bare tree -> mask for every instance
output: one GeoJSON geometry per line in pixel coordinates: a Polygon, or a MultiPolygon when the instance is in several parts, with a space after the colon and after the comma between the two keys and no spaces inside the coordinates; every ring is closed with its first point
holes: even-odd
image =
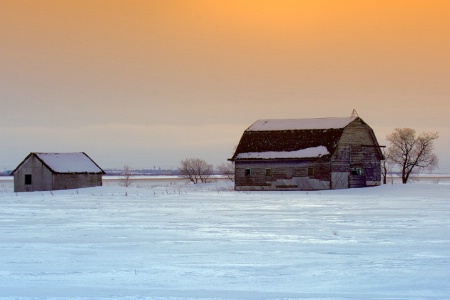
{"type": "Polygon", "coordinates": [[[397,128],[390,134],[386,138],[391,144],[388,150],[388,155],[389,159],[394,165],[398,165],[400,167],[402,174],[402,183],[406,184],[413,170],[418,169],[426,169],[431,170],[438,166],[438,157],[433,153],[434,147],[434,142],[438,137],[438,132],[425,132],[416,137],[416,130],[409,128],[397,128]]]}
{"type": "Polygon", "coordinates": [[[181,175],[187,178],[196,185],[199,181],[204,183],[208,182],[211,175],[213,171],[213,166],[205,161],[201,159],[197,158],[189,158],[181,161],[181,165],[178,169],[181,175]]]}
{"type": "Polygon", "coordinates": [[[234,182],[235,178],[235,171],[234,164],[233,162],[229,162],[227,163],[223,163],[218,166],[217,169],[220,173],[226,176],[227,176],[227,178],[234,182]]]}
{"type": "Polygon", "coordinates": [[[128,187],[131,185],[132,181],[131,182],[132,176],[132,171],[130,166],[128,165],[124,165],[122,176],[122,182],[123,186],[128,187]]]}

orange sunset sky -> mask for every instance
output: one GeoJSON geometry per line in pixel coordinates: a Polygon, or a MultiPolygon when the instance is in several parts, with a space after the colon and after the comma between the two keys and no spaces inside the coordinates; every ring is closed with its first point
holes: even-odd
{"type": "Polygon", "coordinates": [[[85,151],[103,168],[121,168],[125,163],[134,168],[176,168],[185,157],[200,157],[216,165],[230,157],[244,130],[259,118],[305,118],[349,116],[354,108],[374,130],[381,145],[386,145],[385,136],[397,127],[410,127],[419,131],[439,131],[440,137],[435,143],[440,162],[440,171],[450,173],[450,0],[382,0],[372,1],[350,0],[213,0],[205,1],[173,0],[156,1],[112,0],[0,0],[0,171],[14,168],[31,151],[59,152],[85,151]]]}

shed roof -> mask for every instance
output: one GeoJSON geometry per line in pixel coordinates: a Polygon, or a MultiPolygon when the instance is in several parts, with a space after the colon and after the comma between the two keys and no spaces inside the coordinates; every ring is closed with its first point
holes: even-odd
{"type": "Polygon", "coordinates": [[[303,119],[280,119],[258,120],[253,124],[244,132],[233,156],[230,160],[261,159],[296,159],[324,157],[330,157],[335,151],[345,127],[356,120],[363,122],[359,117],[349,117],[345,118],[325,118],[303,119]]]}
{"type": "Polygon", "coordinates": [[[104,174],[104,172],[86,153],[82,152],[60,153],[53,153],[31,152],[22,162],[12,173],[12,176],[16,171],[30,156],[34,156],[42,162],[48,169],[54,173],[100,173],[104,174]]]}

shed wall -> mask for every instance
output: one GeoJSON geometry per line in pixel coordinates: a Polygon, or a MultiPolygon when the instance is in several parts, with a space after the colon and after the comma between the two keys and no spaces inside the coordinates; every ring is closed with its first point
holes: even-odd
{"type": "Polygon", "coordinates": [[[51,171],[46,168],[35,156],[30,156],[20,167],[14,174],[14,191],[17,192],[44,191],[52,189],[52,175],[51,171]],[[25,184],[25,175],[31,175],[32,184],[25,184]]]}
{"type": "Polygon", "coordinates": [[[53,174],[53,189],[55,190],[72,189],[88,187],[102,186],[102,174],[53,174]]]}

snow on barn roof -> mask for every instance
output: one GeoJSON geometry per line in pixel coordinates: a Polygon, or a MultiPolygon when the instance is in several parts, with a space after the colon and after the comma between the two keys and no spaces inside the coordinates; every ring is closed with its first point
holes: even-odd
{"type": "Polygon", "coordinates": [[[320,129],[336,129],[343,128],[351,122],[357,118],[355,117],[342,117],[338,118],[324,118],[302,119],[263,119],[257,121],[246,130],[249,131],[268,131],[291,130],[297,130],[320,129]]]}
{"type": "Polygon", "coordinates": [[[325,146],[319,146],[317,147],[312,147],[295,151],[275,151],[257,152],[253,152],[239,153],[236,157],[236,159],[264,159],[297,158],[309,158],[318,157],[330,154],[325,146]]]}
{"type": "Polygon", "coordinates": [[[75,152],[73,153],[34,153],[39,159],[53,171],[57,173],[104,173],[104,171],[88,156],[83,152],[75,152]]]}

